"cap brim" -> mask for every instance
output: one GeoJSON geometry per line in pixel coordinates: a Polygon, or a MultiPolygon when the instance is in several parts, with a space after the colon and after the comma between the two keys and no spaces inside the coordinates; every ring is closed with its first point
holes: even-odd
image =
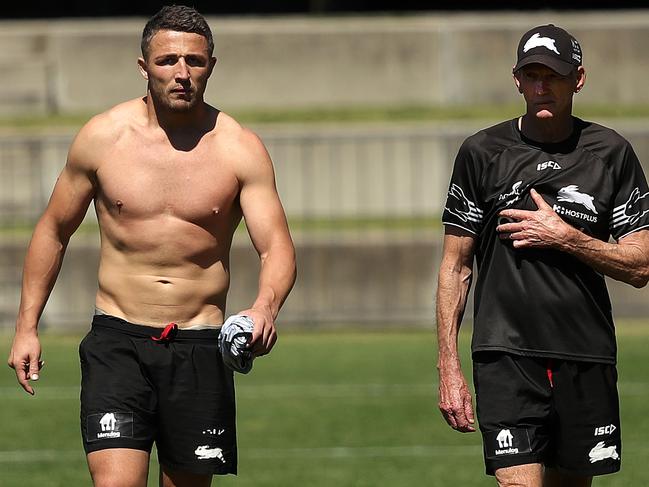
{"type": "Polygon", "coordinates": [[[554,57],[541,54],[537,54],[528,56],[519,61],[513,69],[514,73],[523,67],[532,64],[541,64],[548,67],[563,76],[570,74],[576,67],[575,65],[561,60],[554,57]]]}

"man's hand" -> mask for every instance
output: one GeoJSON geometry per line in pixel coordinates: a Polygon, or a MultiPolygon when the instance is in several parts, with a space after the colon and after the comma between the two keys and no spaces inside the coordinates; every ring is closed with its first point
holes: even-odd
{"type": "Polygon", "coordinates": [[[530,189],[530,194],[538,209],[534,211],[512,209],[502,210],[498,216],[513,220],[512,222],[500,224],[495,228],[499,233],[499,238],[505,240],[511,240],[514,248],[549,248],[560,249],[574,229],[562,219],[557,214],[534,189],[530,189]]]}
{"type": "Polygon", "coordinates": [[[236,314],[248,316],[254,322],[254,327],[249,347],[250,350],[255,357],[265,355],[269,353],[277,340],[277,335],[273,317],[270,309],[263,307],[255,307],[242,311],[236,314]]]}
{"type": "Polygon", "coordinates": [[[439,408],[446,422],[454,429],[461,432],[475,432],[474,422],[475,422],[471,395],[462,371],[459,367],[445,367],[439,369],[439,408]]]}
{"type": "Polygon", "coordinates": [[[29,394],[34,395],[34,390],[29,381],[37,381],[39,378],[39,372],[45,363],[40,360],[41,352],[41,348],[38,336],[34,333],[22,333],[16,332],[8,360],[8,366],[14,369],[18,381],[24,390],[29,394]]]}

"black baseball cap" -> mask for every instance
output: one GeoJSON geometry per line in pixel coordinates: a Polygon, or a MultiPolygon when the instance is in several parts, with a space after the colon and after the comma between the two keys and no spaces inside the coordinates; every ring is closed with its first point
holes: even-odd
{"type": "Polygon", "coordinates": [[[522,36],[518,46],[517,55],[517,63],[513,70],[515,72],[527,65],[535,63],[543,64],[561,75],[568,75],[574,68],[582,65],[582,50],[577,40],[565,30],[552,24],[532,28],[522,36]]]}

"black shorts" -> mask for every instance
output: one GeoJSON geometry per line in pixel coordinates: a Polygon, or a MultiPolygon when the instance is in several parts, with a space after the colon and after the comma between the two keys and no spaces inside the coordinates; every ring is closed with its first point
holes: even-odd
{"type": "Polygon", "coordinates": [[[155,341],[152,336],[158,337],[162,330],[158,328],[131,324],[114,316],[98,315],[93,318],[92,328],[79,346],[82,376],[81,401],[81,428],[85,453],[112,448],[129,448],[150,452],[155,441],[160,464],[170,468],[200,474],[236,474],[237,466],[234,383],[232,371],[223,365],[217,342],[219,330],[179,330],[167,340],[155,341]]]}
{"type": "Polygon", "coordinates": [[[487,474],[493,475],[496,469],[518,465],[540,463],[574,475],[591,476],[615,472],[620,469],[621,445],[616,367],[611,364],[584,362],[520,356],[494,352],[474,353],[474,382],[476,391],[477,415],[483,438],[484,455],[487,474]]]}

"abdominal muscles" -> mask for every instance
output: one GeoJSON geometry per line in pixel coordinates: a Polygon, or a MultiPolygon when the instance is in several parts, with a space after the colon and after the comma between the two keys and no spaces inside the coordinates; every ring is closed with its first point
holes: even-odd
{"type": "Polygon", "coordinates": [[[148,221],[140,221],[131,225],[102,225],[102,238],[97,305],[104,312],[118,316],[131,322],[163,327],[170,322],[176,322],[180,326],[198,324],[222,324],[229,281],[229,264],[228,260],[232,231],[217,224],[209,229],[169,216],[162,216],[148,221]]]}

